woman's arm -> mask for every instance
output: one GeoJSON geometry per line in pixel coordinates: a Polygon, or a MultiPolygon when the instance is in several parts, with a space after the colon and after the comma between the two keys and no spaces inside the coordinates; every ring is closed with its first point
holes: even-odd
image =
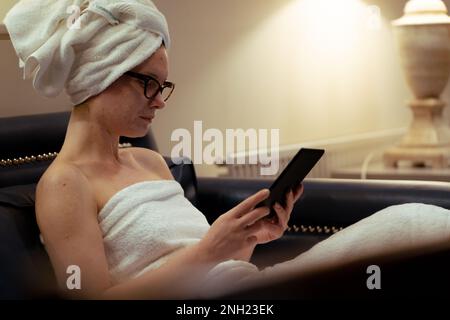
{"type": "Polygon", "coordinates": [[[104,251],[102,235],[97,219],[97,206],[93,192],[88,181],[76,167],[64,164],[58,164],[47,171],[39,181],[36,191],[36,202],[35,206],[37,221],[60,288],[63,292],[71,297],[78,298],[90,297],[104,291],[111,286],[108,270],[108,265],[104,251]],[[81,289],[70,290],[67,286],[67,281],[70,275],[67,271],[68,267],[73,265],[79,267],[81,272],[81,289]]]}

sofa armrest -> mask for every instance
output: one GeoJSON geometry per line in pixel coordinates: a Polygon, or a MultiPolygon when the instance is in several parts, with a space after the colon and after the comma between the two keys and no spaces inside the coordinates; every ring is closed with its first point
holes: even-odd
{"type": "MultiPolygon", "coordinates": [[[[450,209],[450,184],[442,182],[375,180],[320,179],[307,179],[303,182],[304,188],[304,193],[295,206],[291,218],[290,225],[326,226],[345,227],[358,221],[388,206],[405,203],[415,202],[431,204],[450,209]]],[[[218,216],[236,205],[252,194],[263,188],[268,188],[273,181],[269,179],[246,179],[224,178],[197,178],[198,191],[197,196],[199,209],[205,214],[210,222],[214,221],[218,216]]]]}
{"type": "MultiPolygon", "coordinates": [[[[271,265],[293,258],[310,248],[333,233],[362,219],[388,206],[411,202],[420,202],[450,208],[450,186],[446,183],[436,182],[402,181],[374,181],[331,179],[308,179],[303,182],[304,188],[304,194],[295,205],[289,223],[289,228],[282,238],[264,245],[257,246],[251,261],[260,267],[271,265]]],[[[269,187],[273,180],[267,179],[204,178],[197,178],[197,206],[205,215],[211,224],[218,217],[260,189],[269,187]]]]}

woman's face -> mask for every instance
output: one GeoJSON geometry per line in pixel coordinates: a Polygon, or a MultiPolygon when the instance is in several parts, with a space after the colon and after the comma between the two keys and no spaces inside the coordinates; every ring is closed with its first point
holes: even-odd
{"type": "MultiPolygon", "coordinates": [[[[148,130],[148,126],[151,122],[151,119],[155,117],[156,110],[164,108],[165,104],[159,92],[153,100],[147,99],[144,94],[144,87],[143,82],[139,80],[126,75],[123,75],[109,87],[95,98],[91,104],[93,112],[95,112],[98,120],[112,133],[120,136],[135,137],[141,137],[147,134],[148,130]]],[[[161,84],[167,80],[168,72],[168,59],[166,49],[162,46],[149,58],[131,71],[154,77],[161,84]]]]}

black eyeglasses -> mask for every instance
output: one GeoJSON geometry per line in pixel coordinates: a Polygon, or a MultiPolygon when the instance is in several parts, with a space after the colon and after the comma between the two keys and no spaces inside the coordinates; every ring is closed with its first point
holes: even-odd
{"type": "Polygon", "coordinates": [[[173,92],[175,87],[174,83],[166,81],[161,85],[154,77],[130,71],[124,73],[124,74],[137,79],[143,81],[144,87],[144,94],[147,99],[152,100],[156,97],[159,92],[164,100],[162,101],[167,101],[173,92]]]}

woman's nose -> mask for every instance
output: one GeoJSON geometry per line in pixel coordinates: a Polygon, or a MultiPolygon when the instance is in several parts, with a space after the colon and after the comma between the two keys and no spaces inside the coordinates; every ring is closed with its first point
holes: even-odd
{"type": "Polygon", "coordinates": [[[160,109],[164,108],[166,104],[162,97],[162,96],[159,92],[151,102],[152,107],[156,107],[156,108],[160,109]]]}

